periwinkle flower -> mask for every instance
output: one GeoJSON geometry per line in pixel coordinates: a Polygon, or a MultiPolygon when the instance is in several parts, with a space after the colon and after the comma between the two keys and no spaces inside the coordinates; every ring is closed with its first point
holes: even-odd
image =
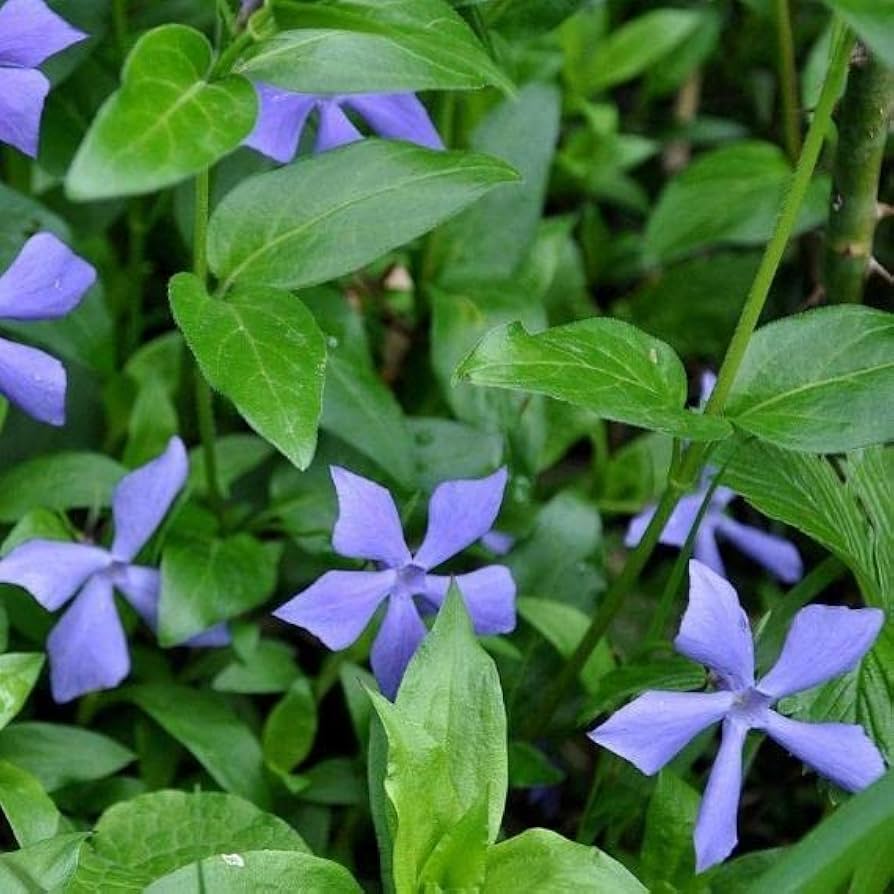
{"type": "Polygon", "coordinates": [[[259,111],[254,130],[245,141],[246,145],[281,163],[288,163],[294,158],[304,129],[312,112],[318,111],[318,125],[315,152],[323,152],[363,139],[362,135],[346,114],[346,109],[355,112],[381,137],[411,142],[433,149],[443,149],[443,144],[422,103],[413,93],[322,95],[289,92],[263,83],[255,83],[259,99],[259,111]]]}
{"type": "Polygon", "coordinates": [[[508,569],[496,564],[453,577],[429,572],[489,533],[499,511],[507,478],[505,468],[483,479],[446,481],[436,488],[429,503],[427,532],[419,549],[412,555],[405,542],[398,513],[391,495],[384,487],[339,467],[330,468],[338,499],[339,513],[333,533],[333,549],[342,556],[375,562],[379,570],[330,571],[278,609],[274,616],[311,632],[332,650],[343,650],[357,640],[382,602],[387,601],[387,609],[372,648],[371,665],[382,692],[393,699],[405,669],[426,633],[417,598],[423,610],[437,610],[445,598],[451,581],[455,579],[478,634],[487,635],[510,632],[515,627],[515,584],[508,569]]]}
{"type": "Polygon", "coordinates": [[[769,672],[755,683],[753,645],[749,623],[732,586],[707,566],[691,560],[689,603],[674,644],[678,652],[707,666],[716,678],[718,691],[701,693],[647,691],[588,734],[593,741],[626,759],[647,775],[655,774],[698,734],[716,722],[722,722],[722,741],[706,787],[695,829],[696,870],[701,871],[727,858],[737,843],[737,809],[742,783],[742,748],[749,729],[761,730],[810,767],[848,791],[863,789],[881,776],[885,769],[881,754],[859,725],[836,723],[805,723],[784,717],[770,707],[779,699],[812,688],[855,667],[873,644],[885,620],[883,611],[812,604],[796,613],[778,660],[769,672]]]}
{"type": "Polygon", "coordinates": [[[42,0],[7,0],[0,8],[0,142],[9,143],[31,157],[37,156],[40,123],[44,103],[50,88],[48,78],[36,68],[45,60],[87,37],[84,33],[73,27],[49,8],[42,0]]]}
{"type": "MultiPolygon", "coordinates": [[[[132,563],[135,557],[157,529],[186,480],[188,463],[183,441],[174,436],[163,454],[122,478],[112,495],[115,535],[110,549],[87,544],[34,539],[21,544],[0,562],[0,582],[17,585],[29,591],[42,606],[53,612],[75,597],[48,637],[52,695],[59,704],[89,692],[116,687],[128,674],[131,666],[126,637],[114,602],[114,590],[118,590],[151,628],[156,628],[160,588],[160,571],[132,563]]],[[[225,645],[230,639],[226,628],[222,623],[189,641],[190,645],[212,646],[225,645]]]]}
{"type": "MultiPolygon", "coordinates": [[[[53,319],[63,316],[75,308],[96,279],[95,269],[76,255],[55,236],[49,233],[39,233],[28,240],[12,264],[0,277],[0,320],[33,321],[53,319]]],[[[37,420],[59,426],[65,422],[66,374],[63,365],[45,352],[0,338],[0,393],[37,420]]]]}

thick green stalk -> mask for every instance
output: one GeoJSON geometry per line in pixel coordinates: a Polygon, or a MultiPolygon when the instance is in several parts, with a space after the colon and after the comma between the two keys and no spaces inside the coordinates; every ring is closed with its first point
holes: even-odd
{"type": "Polygon", "coordinates": [[[858,302],[862,300],[864,284],[869,271],[878,216],[878,191],[889,121],[894,103],[894,71],[866,52],[853,63],[841,109],[831,206],[827,235],[824,276],[825,293],[830,302],[858,302]]]}
{"type": "MultiPolygon", "coordinates": [[[[717,383],[704,412],[716,415],[721,414],[770,290],[787,245],[791,237],[827,133],[836,101],[842,90],[854,41],[853,35],[841,23],[836,23],[832,57],[812,122],[770,241],[767,246],[720,370],[717,383]]],[[[693,444],[672,463],[667,486],[659,502],[654,516],[641,541],[630,554],[621,574],[610,587],[577,648],[545,696],[542,708],[534,714],[527,731],[530,737],[536,737],[546,728],[565,694],[604,635],[651,556],[666,522],[682,494],[692,487],[710,452],[711,445],[693,444]]]]}
{"type": "Polygon", "coordinates": [[[789,157],[793,162],[797,160],[801,151],[801,136],[796,61],[791,16],[791,0],[775,0],[775,20],[777,39],[777,64],[782,116],[783,138],[785,148],[789,157]]]}
{"type": "MultiPolygon", "coordinates": [[[[197,364],[195,371],[195,396],[198,427],[203,450],[208,496],[212,505],[219,511],[223,503],[222,491],[219,482],[216,449],[216,438],[212,391],[197,364]]],[[[194,248],[193,273],[207,285],[208,272],[207,251],[207,234],[210,209],[210,172],[206,170],[196,176],[195,185],[194,248]]]]}

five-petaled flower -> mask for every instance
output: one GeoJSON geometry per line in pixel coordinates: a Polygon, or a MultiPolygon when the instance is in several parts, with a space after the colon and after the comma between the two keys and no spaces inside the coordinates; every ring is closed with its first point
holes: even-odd
{"type": "Polygon", "coordinates": [[[725,859],[737,844],[737,810],[742,781],[742,750],[748,729],[760,729],[798,758],[847,791],[858,791],[884,774],[883,757],[859,725],[836,723],[805,723],[786,718],[770,708],[772,704],[783,697],[812,688],[855,667],[875,641],[884,621],[884,612],[875,608],[853,609],[838,606],[810,605],[796,613],[781,653],[772,669],[755,683],[753,643],[748,619],[731,584],[700,562],[691,561],[689,603],[674,644],[678,652],[707,666],[717,679],[717,691],[707,693],[647,691],[588,734],[593,741],[624,758],[648,775],[656,773],[698,734],[711,725],[722,720],[722,741],[706,787],[695,829],[696,870],[701,871],[725,859]]]}
{"type": "MultiPolygon", "coordinates": [[[[12,264],[0,277],[0,319],[19,321],[34,321],[52,319],[63,316],[75,308],[96,279],[95,269],[76,255],[55,236],[49,233],[39,233],[28,240],[12,264]]],[[[39,421],[62,426],[65,416],[66,374],[63,365],[53,357],[39,350],[0,338],[0,393],[39,421]]]]}
{"type": "MultiPolygon", "coordinates": [[[[156,530],[187,479],[188,463],[183,441],[174,436],[163,454],[122,478],[113,495],[114,538],[110,550],[89,544],[34,539],[21,544],[0,562],[0,582],[18,585],[29,591],[42,606],[54,611],[76,596],[48,637],[52,693],[56,702],[66,702],[86,693],[117,686],[129,673],[130,661],[126,636],[114,602],[116,588],[150,627],[156,628],[160,590],[160,572],[132,562],[156,530]]],[[[189,641],[189,645],[218,646],[230,641],[226,626],[218,625],[189,641]]]]}
{"type": "Polygon", "coordinates": [[[50,87],[47,77],[36,68],[45,60],[87,37],[84,33],[73,27],[55,13],[41,0],[7,0],[0,8],[0,142],[8,143],[32,157],[37,155],[40,123],[44,103],[50,87]]]}
{"type": "Polygon", "coordinates": [[[443,144],[422,103],[412,93],[321,95],[288,92],[264,83],[256,83],[259,100],[259,113],[254,130],[245,141],[247,145],[281,163],[289,163],[296,154],[302,134],[312,113],[317,110],[318,118],[315,152],[323,152],[364,138],[346,114],[346,109],[356,113],[381,137],[411,142],[433,149],[443,149],[443,144]]]}
{"type": "Polygon", "coordinates": [[[312,633],[331,649],[345,649],[360,636],[380,604],[387,599],[387,609],[372,648],[371,663],[382,692],[393,699],[405,669],[427,631],[419,610],[437,610],[446,596],[451,580],[455,580],[463,597],[477,633],[485,635],[511,632],[515,625],[515,584],[508,569],[496,564],[453,577],[428,573],[488,533],[499,511],[507,478],[505,468],[483,479],[447,481],[436,487],[429,504],[428,527],[421,546],[411,555],[404,539],[400,519],[391,495],[384,487],[339,467],[330,468],[338,497],[339,513],[333,533],[333,549],[342,556],[376,562],[378,570],[330,571],[278,609],[275,615],[312,633]]]}

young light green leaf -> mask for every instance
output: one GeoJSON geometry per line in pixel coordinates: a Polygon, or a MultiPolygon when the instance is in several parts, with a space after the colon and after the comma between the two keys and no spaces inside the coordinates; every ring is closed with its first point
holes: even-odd
{"type": "Polygon", "coordinates": [[[58,830],[61,817],[55,805],[37,779],[25,770],[6,761],[0,761],[0,806],[20,846],[24,847],[54,836],[58,830]]]}
{"type": "Polygon", "coordinates": [[[627,869],[598,849],[573,842],[552,831],[534,828],[491,848],[487,854],[486,894],[536,894],[547,891],[574,891],[611,892],[615,894],[645,894],[646,890],[627,869]]]}
{"type": "Polygon", "coordinates": [[[275,12],[281,32],[255,46],[235,69],[255,79],[297,92],[318,93],[340,93],[470,89],[493,85],[511,91],[511,83],[491,59],[466,23],[444,0],[393,0],[385,5],[375,0],[324,0],[314,3],[279,0],[275,12]]]}
{"type": "Polygon", "coordinates": [[[326,361],[324,339],[311,314],[296,297],[274,289],[256,286],[241,288],[221,301],[210,298],[198,278],[190,274],[179,274],[171,280],[169,291],[171,305],[176,320],[209,383],[231,400],[249,424],[303,470],[309,465],[316,447],[317,429],[322,406],[323,375],[326,361]]]}
{"type": "Polygon", "coordinates": [[[95,200],[157,191],[202,171],[239,146],[252,130],[258,104],[253,86],[243,77],[231,76],[216,82],[208,81],[212,60],[211,45],[199,31],[180,25],[164,25],[144,35],[129,54],[122,73],[122,86],[101,108],[76,155],[65,182],[68,195],[75,200],[95,200]]]}
{"type": "Polygon", "coordinates": [[[299,853],[308,851],[304,841],[286,822],[233,795],[209,792],[158,791],[115,804],[102,815],[90,840],[69,891],[73,894],[108,891],[142,891],[153,881],[203,858],[265,848],[299,853]]]}
{"type": "Polygon", "coordinates": [[[894,440],[894,314],[859,306],[824,307],[769,324],[759,329],[751,340],[724,413],[736,427],[784,448],[819,453],[836,453],[894,440]]]}
{"type": "Polygon", "coordinates": [[[491,331],[457,368],[456,378],[477,384],[539,393],[589,409],[605,418],[696,440],[717,440],[727,436],[730,427],[723,421],[684,409],[687,387],[685,371],[679,359],[669,346],[624,322],[606,318],[595,318],[553,328],[532,336],[519,324],[511,324],[491,331]]]}
{"type": "Polygon", "coordinates": [[[0,729],[6,726],[18,713],[26,701],[37,680],[44,663],[43,654],[27,653],[8,653],[0,656],[0,729]]]}
{"type": "Polygon", "coordinates": [[[866,44],[888,66],[894,66],[894,4],[889,0],[824,0],[824,2],[846,22],[866,44]]]}
{"type": "Polygon", "coordinates": [[[215,781],[225,790],[263,806],[269,803],[270,793],[263,771],[263,760],[260,744],[252,731],[222,698],[213,693],[171,684],[154,684],[132,687],[126,690],[127,697],[153,718],[167,733],[187,748],[215,781]]]}
{"type": "Polygon", "coordinates": [[[144,894],[242,894],[248,891],[294,891],[303,894],[362,894],[362,889],[343,865],[308,854],[265,849],[221,854],[206,858],[197,864],[185,866],[147,886],[144,894]]]}
{"type": "Polygon", "coordinates": [[[211,217],[208,248],[211,267],[228,288],[238,282],[258,282],[275,287],[291,289],[320,283],[355,270],[437,226],[498,185],[517,179],[514,171],[500,160],[464,152],[439,152],[404,143],[370,139],[247,179],[224,198],[211,217]]]}
{"type": "Polygon", "coordinates": [[[244,533],[225,538],[203,539],[198,538],[178,540],[167,546],[162,557],[158,629],[159,640],[163,646],[178,645],[221,621],[228,620],[261,604],[269,598],[275,586],[280,550],[276,545],[264,544],[244,533]]]}

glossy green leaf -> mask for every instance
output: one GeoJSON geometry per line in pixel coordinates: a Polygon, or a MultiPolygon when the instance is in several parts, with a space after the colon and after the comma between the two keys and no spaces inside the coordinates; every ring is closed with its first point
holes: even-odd
{"type": "Polygon", "coordinates": [[[338,863],[308,854],[265,849],[223,854],[202,860],[200,864],[184,867],[154,882],[144,889],[147,894],[204,894],[209,891],[218,894],[244,894],[249,891],[299,891],[303,894],[361,894],[362,890],[346,868],[338,863]]]}
{"type": "Polygon", "coordinates": [[[0,761],[0,806],[20,846],[24,847],[54,836],[58,830],[61,817],[55,805],[37,779],[25,770],[6,761],[0,761]]]}
{"type": "Polygon", "coordinates": [[[622,865],[597,849],[573,842],[549,830],[534,828],[491,848],[487,857],[487,871],[484,891],[488,894],[538,894],[545,891],[576,891],[611,892],[615,894],[645,894],[646,890],[622,865]]]}
{"type": "Polygon", "coordinates": [[[325,352],[324,339],[311,314],[297,298],[285,292],[259,286],[245,287],[220,300],[210,298],[199,280],[191,274],[180,274],[172,279],[169,289],[171,305],[177,323],[209,383],[231,400],[249,424],[303,470],[310,464],[316,446],[317,428],[321,411],[325,352]]]}
{"type": "Polygon", "coordinates": [[[172,684],[152,684],[128,688],[127,696],[158,723],[167,733],[188,749],[214,780],[225,790],[265,807],[271,795],[263,772],[263,760],[260,744],[252,731],[219,695],[172,684]]]}
{"type": "Polygon", "coordinates": [[[220,622],[237,616],[265,602],[274,590],[280,551],[276,544],[265,544],[244,533],[225,538],[203,539],[179,539],[167,546],[162,557],[161,571],[162,577],[159,611],[159,639],[163,646],[177,645],[220,622]]]}
{"type": "Polygon", "coordinates": [[[35,456],[0,473],[0,522],[14,522],[33,509],[65,510],[83,508],[95,510],[110,505],[112,492],[126,470],[112,459],[101,454],[68,452],[35,456]]]}
{"type": "Polygon", "coordinates": [[[835,12],[855,31],[861,40],[889,66],[894,66],[894,4],[889,0],[823,0],[835,12]]]}
{"type": "Polygon", "coordinates": [[[513,170],[502,161],[470,153],[434,151],[403,143],[370,139],[247,179],[222,201],[212,216],[209,234],[209,258],[213,271],[223,280],[225,289],[237,282],[258,282],[281,288],[298,288],[322,282],[353,271],[434,228],[498,185],[517,179],[513,170]]]}
{"type": "MultiPolygon", "coordinates": [[[[761,245],[769,240],[784,194],[792,177],[792,169],[782,150],[772,144],[757,142],[739,142],[710,152],[697,159],[665,187],[649,219],[645,235],[645,248],[657,261],[664,263],[711,245],[761,245]]],[[[812,183],[798,221],[796,232],[802,232],[822,222],[827,212],[829,185],[828,178],[819,177],[812,183]]]]}
{"type": "Polygon", "coordinates": [[[836,453],[894,440],[894,314],[857,306],[822,308],[772,323],[758,330],[751,340],[724,413],[740,429],[784,448],[819,453],[836,453]]]}
{"type": "Polygon", "coordinates": [[[888,849],[894,837],[894,771],[890,771],[882,779],[850,800],[825,819],[796,845],[775,860],[771,868],[757,879],[747,890],[748,894],[821,894],[837,890],[849,880],[851,874],[878,848],[888,849]]]}
{"type": "Polygon", "coordinates": [[[15,764],[33,775],[47,791],[52,792],[71,784],[102,779],[115,773],[133,761],[136,755],[110,737],[75,726],[37,722],[17,722],[0,731],[0,758],[15,764]]]}
{"type": "Polygon", "coordinates": [[[254,47],[236,69],[249,76],[293,91],[312,93],[356,93],[478,88],[493,84],[508,90],[510,82],[485,51],[466,23],[444,0],[395,0],[384,5],[374,0],[325,0],[315,3],[277,0],[274,9],[281,32],[254,47]]]}
{"type": "Polygon", "coordinates": [[[240,656],[223,668],[212,680],[212,689],[221,692],[236,692],[246,694],[272,694],[285,692],[295,683],[299,681],[301,674],[294,660],[294,650],[289,644],[271,639],[263,639],[256,646],[244,659],[240,656]]]}
{"type": "Polygon", "coordinates": [[[5,894],[33,894],[38,891],[54,891],[63,890],[72,877],[77,867],[80,852],[88,835],[84,833],[67,833],[40,840],[26,847],[0,855],[0,885],[5,894]]]}
{"type": "Polygon", "coordinates": [[[641,851],[640,875],[645,883],[652,889],[661,882],[682,887],[694,874],[694,855],[693,836],[701,795],[671,770],[665,768],[660,772],[648,807],[641,851]]]}
{"type": "Polygon", "coordinates": [[[595,318],[550,329],[538,334],[529,334],[520,324],[511,324],[490,332],[457,368],[456,378],[477,384],[539,393],[589,409],[605,418],[696,440],[720,439],[728,435],[728,423],[684,409],[687,387],[685,371],[679,359],[670,347],[630,325],[614,319],[595,318]]]}
{"type": "Polygon", "coordinates": [[[104,813],[97,824],[69,890],[74,894],[108,891],[143,891],[152,881],[203,858],[265,848],[293,852],[304,852],[308,849],[300,836],[284,821],[233,795],[210,792],[159,791],[116,804],[104,813]]]}
{"type": "Polygon", "coordinates": [[[44,662],[43,654],[25,653],[0,654],[0,730],[4,727],[18,714],[31,692],[38,678],[44,662]]]}
{"type": "Polygon", "coordinates": [[[180,25],[166,25],[144,35],[129,54],[122,73],[122,86],[103,106],[87,134],[71,166],[65,183],[69,197],[79,200],[94,200],[156,191],[202,171],[239,146],[252,130],[258,106],[254,89],[245,78],[233,76],[217,81],[208,80],[212,62],[212,47],[199,31],[180,25]]]}
{"type": "Polygon", "coordinates": [[[484,6],[485,20],[491,25],[509,36],[539,36],[556,27],[586,4],[586,0],[489,0],[484,6]]]}
{"type": "Polygon", "coordinates": [[[290,773],[309,755],[317,730],[317,708],[309,682],[304,677],[295,681],[289,691],[272,709],[265,722],[262,734],[262,745],[267,765],[281,773],[290,773]]]}

